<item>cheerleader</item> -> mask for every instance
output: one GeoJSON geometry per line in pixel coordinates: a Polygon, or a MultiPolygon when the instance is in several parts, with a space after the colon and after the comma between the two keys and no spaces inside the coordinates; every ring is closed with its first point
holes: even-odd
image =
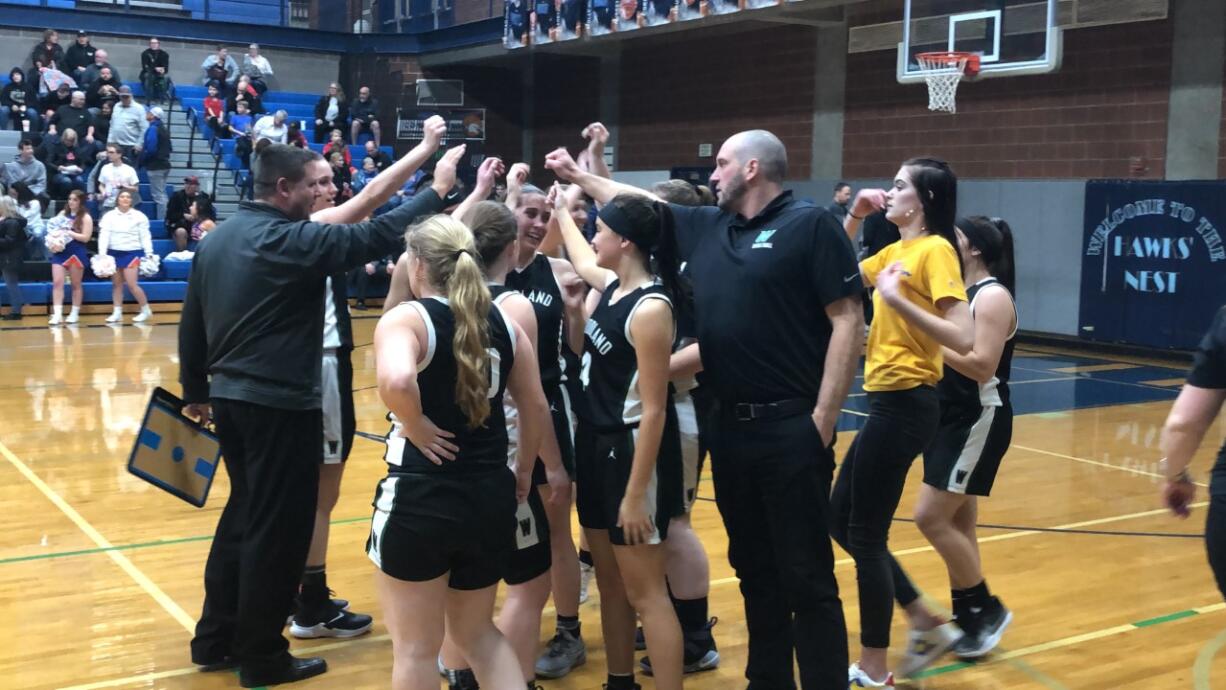
{"type": "Polygon", "coordinates": [[[137,323],[146,321],[153,314],[145,294],[138,284],[139,267],[142,258],[153,254],[152,241],[149,229],[149,220],[144,213],[133,207],[133,192],[123,190],[118,193],[115,208],[103,215],[99,223],[99,255],[110,255],[115,260],[115,273],[111,276],[113,310],[106,323],[117,323],[123,320],[123,288],[125,283],[140,305],[140,313],[132,320],[137,323]]]}
{"type": "Polygon", "coordinates": [[[65,206],[50,222],[49,234],[62,230],[69,238],[60,251],[52,253],[50,261],[53,281],[52,301],[53,305],[49,325],[78,324],[80,310],[83,300],[83,282],[85,265],[88,260],[86,246],[93,234],[93,220],[85,207],[86,194],[80,190],[73,190],[68,196],[65,206]],[[62,316],[63,298],[63,289],[66,275],[71,278],[71,311],[66,319],[62,316]]]}

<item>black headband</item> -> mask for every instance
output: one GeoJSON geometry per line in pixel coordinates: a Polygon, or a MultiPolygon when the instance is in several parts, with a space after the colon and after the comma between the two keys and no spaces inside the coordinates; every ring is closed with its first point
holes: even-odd
{"type": "Polygon", "coordinates": [[[619,205],[609,203],[602,207],[598,214],[598,218],[606,224],[613,232],[635,244],[638,248],[646,254],[651,254],[656,246],[656,238],[652,236],[651,230],[638,228],[619,205]]]}

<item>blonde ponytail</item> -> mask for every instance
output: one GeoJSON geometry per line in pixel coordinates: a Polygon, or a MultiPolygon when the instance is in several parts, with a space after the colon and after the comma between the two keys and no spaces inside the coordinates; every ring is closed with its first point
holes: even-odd
{"type": "Polygon", "coordinates": [[[444,215],[436,215],[416,225],[408,234],[408,244],[414,255],[425,264],[427,278],[431,285],[446,295],[455,321],[455,333],[452,345],[457,367],[456,402],[467,418],[470,429],[483,425],[491,412],[488,392],[490,378],[488,348],[490,342],[487,317],[491,308],[491,297],[479,264],[472,233],[461,222],[444,215]]]}

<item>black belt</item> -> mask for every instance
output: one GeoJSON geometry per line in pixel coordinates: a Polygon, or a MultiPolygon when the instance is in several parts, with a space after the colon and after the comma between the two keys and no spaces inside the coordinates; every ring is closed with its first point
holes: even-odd
{"type": "Polygon", "coordinates": [[[788,399],[779,401],[764,403],[734,403],[726,406],[727,412],[738,421],[750,421],[785,417],[803,413],[811,413],[815,406],[815,402],[808,399],[788,399]]]}

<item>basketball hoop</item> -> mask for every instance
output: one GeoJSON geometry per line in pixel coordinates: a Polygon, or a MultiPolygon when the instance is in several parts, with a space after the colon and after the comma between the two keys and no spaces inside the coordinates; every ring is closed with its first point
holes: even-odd
{"type": "Polygon", "coordinates": [[[972,78],[978,74],[980,58],[977,54],[968,52],[928,52],[916,54],[916,58],[923,76],[929,88],[929,110],[956,113],[956,90],[963,77],[972,78]]]}

